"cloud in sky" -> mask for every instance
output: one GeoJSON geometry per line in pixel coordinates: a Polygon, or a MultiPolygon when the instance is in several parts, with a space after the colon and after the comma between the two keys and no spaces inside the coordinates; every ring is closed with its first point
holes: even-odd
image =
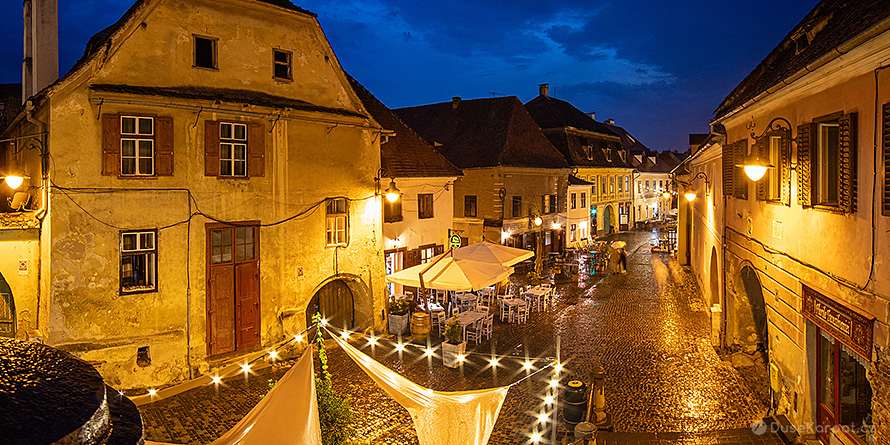
{"type": "MultiPolygon", "coordinates": [[[[524,102],[537,95],[537,83],[551,83],[551,95],[564,99],[587,111],[596,111],[598,118],[612,117],[650,147],[661,149],[683,149],[689,132],[705,132],[714,108],[815,4],[816,0],[714,2],[701,0],[666,2],[659,0],[564,1],[515,0],[420,2],[414,0],[297,0],[297,4],[319,14],[319,20],[343,67],[391,108],[450,100],[453,95],[469,98],[502,94],[519,96],[524,102]]],[[[60,0],[60,70],[63,74],[79,58],[89,37],[118,19],[132,3],[126,0],[60,0]]],[[[5,31],[0,36],[0,82],[18,82],[21,74],[21,3],[12,1],[0,5],[0,23],[5,31]]]]}

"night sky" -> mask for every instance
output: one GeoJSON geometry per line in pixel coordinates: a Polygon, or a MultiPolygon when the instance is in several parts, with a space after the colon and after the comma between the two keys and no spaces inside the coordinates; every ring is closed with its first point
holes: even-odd
{"type": "MultiPolygon", "coordinates": [[[[816,0],[681,1],[614,1],[564,0],[559,2],[508,0],[426,2],[414,0],[309,0],[293,2],[318,14],[320,23],[344,68],[391,108],[447,101],[453,96],[474,98],[513,94],[525,102],[538,95],[538,83],[550,83],[551,96],[569,101],[585,112],[595,112],[597,120],[613,119],[652,149],[687,149],[689,132],[708,132],[708,124],[717,105],[816,4],[816,0]]],[[[128,0],[59,0],[60,39],[60,73],[66,72],[81,55],[89,36],[116,21],[132,3],[128,0]]],[[[5,0],[0,5],[0,83],[20,82],[22,51],[21,1],[5,0]]]]}

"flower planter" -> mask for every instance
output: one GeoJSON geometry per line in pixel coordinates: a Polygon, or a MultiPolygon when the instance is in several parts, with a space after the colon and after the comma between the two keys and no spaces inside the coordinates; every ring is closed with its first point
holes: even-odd
{"type": "Polygon", "coordinates": [[[388,315],[389,319],[388,324],[388,333],[395,335],[403,335],[403,336],[408,334],[408,329],[410,316],[408,313],[400,315],[389,313],[388,315]]]}
{"type": "Polygon", "coordinates": [[[466,342],[462,342],[458,344],[454,344],[447,342],[442,342],[441,348],[444,366],[451,368],[457,368],[460,363],[457,359],[457,355],[465,355],[466,342]]]}

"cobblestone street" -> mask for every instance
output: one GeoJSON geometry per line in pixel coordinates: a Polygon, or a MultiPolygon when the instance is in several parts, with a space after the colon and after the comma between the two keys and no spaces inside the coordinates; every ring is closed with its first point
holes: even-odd
{"type": "MultiPolygon", "coordinates": [[[[421,348],[409,348],[398,354],[387,339],[374,348],[354,335],[353,345],[422,386],[448,391],[478,389],[509,384],[527,375],[520,365],[525,358],[537,359],[536,368],[558,355],[565,367],[561,381],[577,378],[589,383],[589,371],[599,363],[605,368],[607,409],[613,420],[616,433],[676,433],[677,442],[714,443],[739,443],[727,435],[704,434],[719,430],[747,430],[752,421],[764,416],[766,409],[731,365],[721,360],[709,343],[710,322],[691,275],[681,269],[675,260],[665,253],[650,253],[650,243],[656,239],[655,231],[635,231],[612,237],[628,242],[628,274],[590,276],[582,270],[581,283],[558,284],[555,307],[547,312],[532,312],[527,324],[506,324],[496,320],[492,341],[467,347],[472,352],[462,370],[445,369],[439,357],[425,357],[421,348]],[[494,354],[501,362],[495,369],[487,362],[494,354]]],[[[218,391],[204,387],[141,408],[149,440],[183,443],[204,443],[227,431],[268,389],[267,379],[274,379],[284,373],[283,367],[245,381],[237,378],[218,391]]],[[[360,419],[358,440],[372,444],[417,444],[411,420],[407,412],[388,397],[334,344],[327,349],[335,389],[351,398],[360,419]]],[[[491,444],[526,443],[535,429],[550,441],[549,422],[539,423],[536,416],[547,411],[543,401],[551,374],[548,369],[510,389],[492,436],[491,444]]],[[[433,334],[433,346],[442,340],[433,334]]]]}

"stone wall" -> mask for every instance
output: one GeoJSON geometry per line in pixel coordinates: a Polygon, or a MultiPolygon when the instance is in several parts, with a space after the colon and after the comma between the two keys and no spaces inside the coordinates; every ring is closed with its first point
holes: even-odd
{"type": "Polygon", "coordinates": [[[890,361],[890,351],[886,348],[875,346],[875,359],[868,373],[869,380],[873,391],[872,400],[872,415],[874,430],[874,444],[890,444],[890,361]]]}

